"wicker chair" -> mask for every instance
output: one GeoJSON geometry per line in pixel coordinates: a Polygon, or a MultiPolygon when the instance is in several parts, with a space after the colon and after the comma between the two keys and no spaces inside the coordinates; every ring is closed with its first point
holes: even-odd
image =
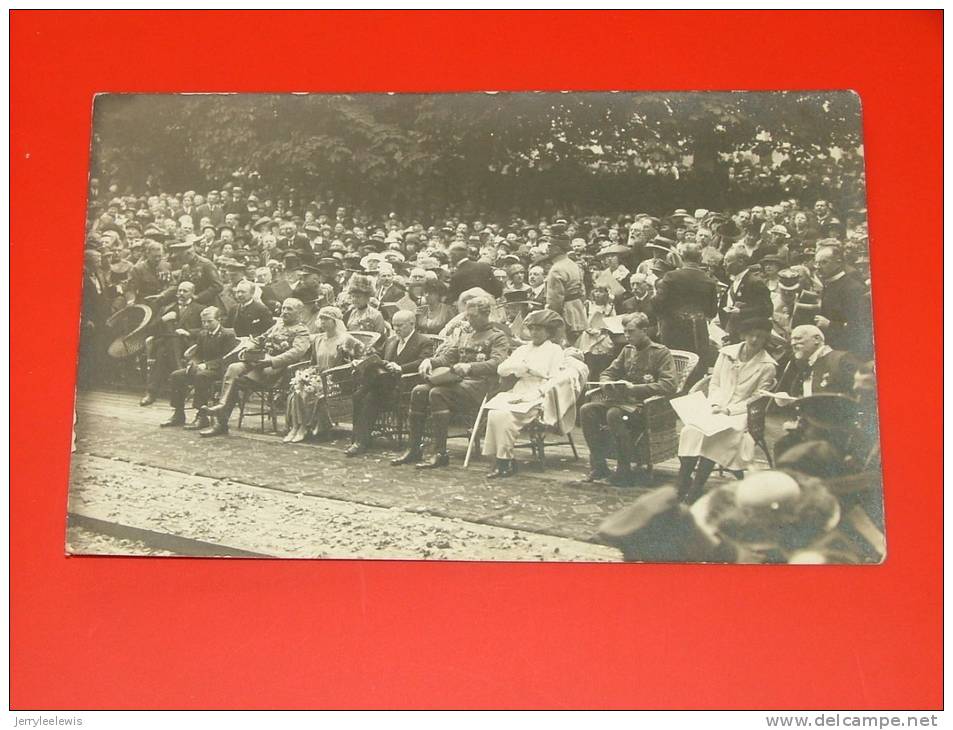
{"type": "MultiPolygon", "coordinates": [[[[636,461],[643,465],[651,478],[654,465],[676,457],[678,445],[677,417],[669,402],[669,397],[655,396],[645,400],[641,411],[642,427],[636,441],[634,451],[636,461]]],[[[671,350],[676,369],[676,396],[684,392],[687,379],[698,363],[700,356],[691,352],[679,350],[671,350]]]]}
{"type": "Polygon", "coordinates": [[[269,385],[263,384],[242,388],[239,395],[238,404],[238,429],[242,428],[243,422],[246,417],[251,418],[260,417],[259,431],[264,434],[266,420],[270,421],[272,431],[278,434],[278,413],[284,411],[287,401],[292,377],[297,370],[310,364],[310,359],[293,364],[284,370],[275,382],[269,385]]]}

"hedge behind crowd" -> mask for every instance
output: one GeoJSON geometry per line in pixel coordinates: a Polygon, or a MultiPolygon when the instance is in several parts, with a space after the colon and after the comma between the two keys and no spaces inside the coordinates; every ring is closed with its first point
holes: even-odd
{"type": "Polygon", "coordinates": [[[118,183],[120,192],[215,189],[227,181],[242,182],[258,190],[358,206],[368,210],[440,211],[452,206],[495,213],[560,208],[606,212],[622,210],[663,212],[678,207],[737,208],[780,198],[830,199],[839,210],[864,206],[865,195],[859,98],[851,92],[765,92],[757,93],[499,93],[424,95],[419,94],[101,95],[95,100],[92,176],[118,183]]]}

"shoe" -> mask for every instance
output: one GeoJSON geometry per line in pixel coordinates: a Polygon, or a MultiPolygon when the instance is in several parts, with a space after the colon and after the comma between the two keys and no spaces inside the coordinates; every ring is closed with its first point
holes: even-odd
{"type": "Polygon", "coordinates": [[[620,487],[630,487],[635,486],[634,476],[631,472],[625,471],[627,472],[618,472],[609,476],[609,481],[612,485],[620,487]]]}
{"type": "Polygon", "coordinates": [[[294,432],[289,440],[290,443],[299,443],[304,441],[307,432],[305,428],[299,426],[294,432]]]}
{"type": "MultiPolygon", "coordinates": [[[[310,439],[316,443],[323,443],[331,441],[334,439],[334,435],[332,431],[328,430],[330,431],[325,431],[312,434],[310,439]]],[[[308,435],[308,433],[305,429],[304,435],[308,435]]]]}
{"type": "Polygon", "coordinates": [[[296,427],[291,427],[282,440],[285,443],[289,443],[293,440],[297,433],[299,429],[296,427]]]}
{"type": "Polygon", "coordinates": [[[184,430],[200,430],[209,428],[211,424],[209,420],[206,416],[199,414],[193,421],[193,422],[184,426],[184,430]]]}
{"type": "Polygon", "coordinates": [[[398,466],[408,464],[413,464],[418,462],[422,459],[422,454],[420,448],[411,448],[390,462],[392,466],[398,466]]]}
{"type": "Polygon", "coordinates": [[[217,421],[213,426],[205,430],[199,431],[199,435],[203,437],[209,437],[223,435],[227,435],[229,431],[228,426],[225,424],[217,421]]]}
{"type": "Polygon", "coordinates": [[[146,395],[141,398],[140,402],[140,406],[148,406],[153,404],[156,400],[155,396],[147,393],[146,395]]]}
{"type": "Polygon", "coordinates": [[[213,406],[204,406],[200,409],[200,413],[208,417],[216,417],[222,414],[227,407],[223,404],[217,404],[213,406]]]}
{"type": "Polygon", "coordinates": [[[486,479],[497,479],[506,478],[515,474],[516,473],[515,460],[497,459],[495,468],[486,475],[486,479]]]}
{"type": "Polygon", "coordinates": [[[448,452],[437,452],[424,462],[417,464],[417,469],[434,469],[448,466],[450,462],[450,458],[448,452]]]}
{"type": "Polygon", "coordinates": [[[166,421],[160,423],[160,427],[177,427],[184,426],[186,421],[184,413],[180,412],[176,412],[166,421]]]}
{"type": "Polygon", "coordinates": [[[351,444],[344,452],[347,457],[353,457],[362,454],[366,453],[369,449],[365,446],[360,444],[351,444]]]}
{"type": "Polygon", "coordinates": [[[607,479],[612,475],[606,467],[597,467],[590,470],[585,478],[585,482],[594,482],[607,479]]]}

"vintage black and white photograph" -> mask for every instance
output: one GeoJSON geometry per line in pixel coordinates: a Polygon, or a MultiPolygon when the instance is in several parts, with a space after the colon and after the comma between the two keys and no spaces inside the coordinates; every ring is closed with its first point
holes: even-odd
{"type": "Polygon", "coordinates": [[[861,98],[848,92],[491,92],[448,94],[100,94],[93,100],[89,184],[79,348],[66,551],[75,555],[639,562],[877,564],[886,557],[862,127],[861,98]]]}

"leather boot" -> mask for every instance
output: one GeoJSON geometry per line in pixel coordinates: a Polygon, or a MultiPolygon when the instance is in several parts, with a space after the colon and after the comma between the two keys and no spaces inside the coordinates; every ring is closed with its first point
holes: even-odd
{"type": "Polygon", "coordinates": [[[407,464],[417,463],[421,460],[422,456],[421,448],[422,444],[424,424],[426,415],[421,413],[411,412],[409,422],[408,449],[402,454],[391,461],[391,465],[397,466],[407,464]]]}
{"type": "Polygon", "coordinates": [[[691,489],[685,499],[686,503],[692,504],[704,494],[704,487],[715,465],[714,462],[704,457],[700,457],[692,481],[691,489]]]}
{"type": "Polygon", "coordinates": [[[200,412],[195,417],[191,423],[184,426],[184,430],[202,430],[210,427],[210,422],[207,416],[200,412]]]}
{"type": "Polygon", "coordinates": [[[227,422],[220,419],[216,419],[213,425],[209,428],[198,432],[201,437],[210,437],[222,435],[227,435],[229,431],[227,422]]]}
{"type": "Polygon", "coordinates": [[[443,467],[449,465],[449,455],[446,448],[449,426],[450,416],[450,412],[431,412],[431,429],[434,451],[432,456],[424,462],[418,464],[418,468],[425,469],[429,469],[443,467]]]}
{"type": "Polygon", "coordinates": [[[218,404],[210,407],[203,407],[200,411],[203,415],[217,419],[223,419],[226,424],[234,407],[238,401],[240,393],[239,389],[233,381],[228,387],[222,395],[218,404]]]}
{"type": "Polygon", "coordinates": [[[692,476],[698,460],[698,457],[679,457],[680,463],[679,471],[677,479],[677,486],[679,498],[686,502],[692,485],[692,476]]]}
{"type": "Polygon", "coordinates": [[[186,421],[184,410],[177,409],[167,421],[161,423],[159,427],[173,427],[184,426],[186,421]]]}

